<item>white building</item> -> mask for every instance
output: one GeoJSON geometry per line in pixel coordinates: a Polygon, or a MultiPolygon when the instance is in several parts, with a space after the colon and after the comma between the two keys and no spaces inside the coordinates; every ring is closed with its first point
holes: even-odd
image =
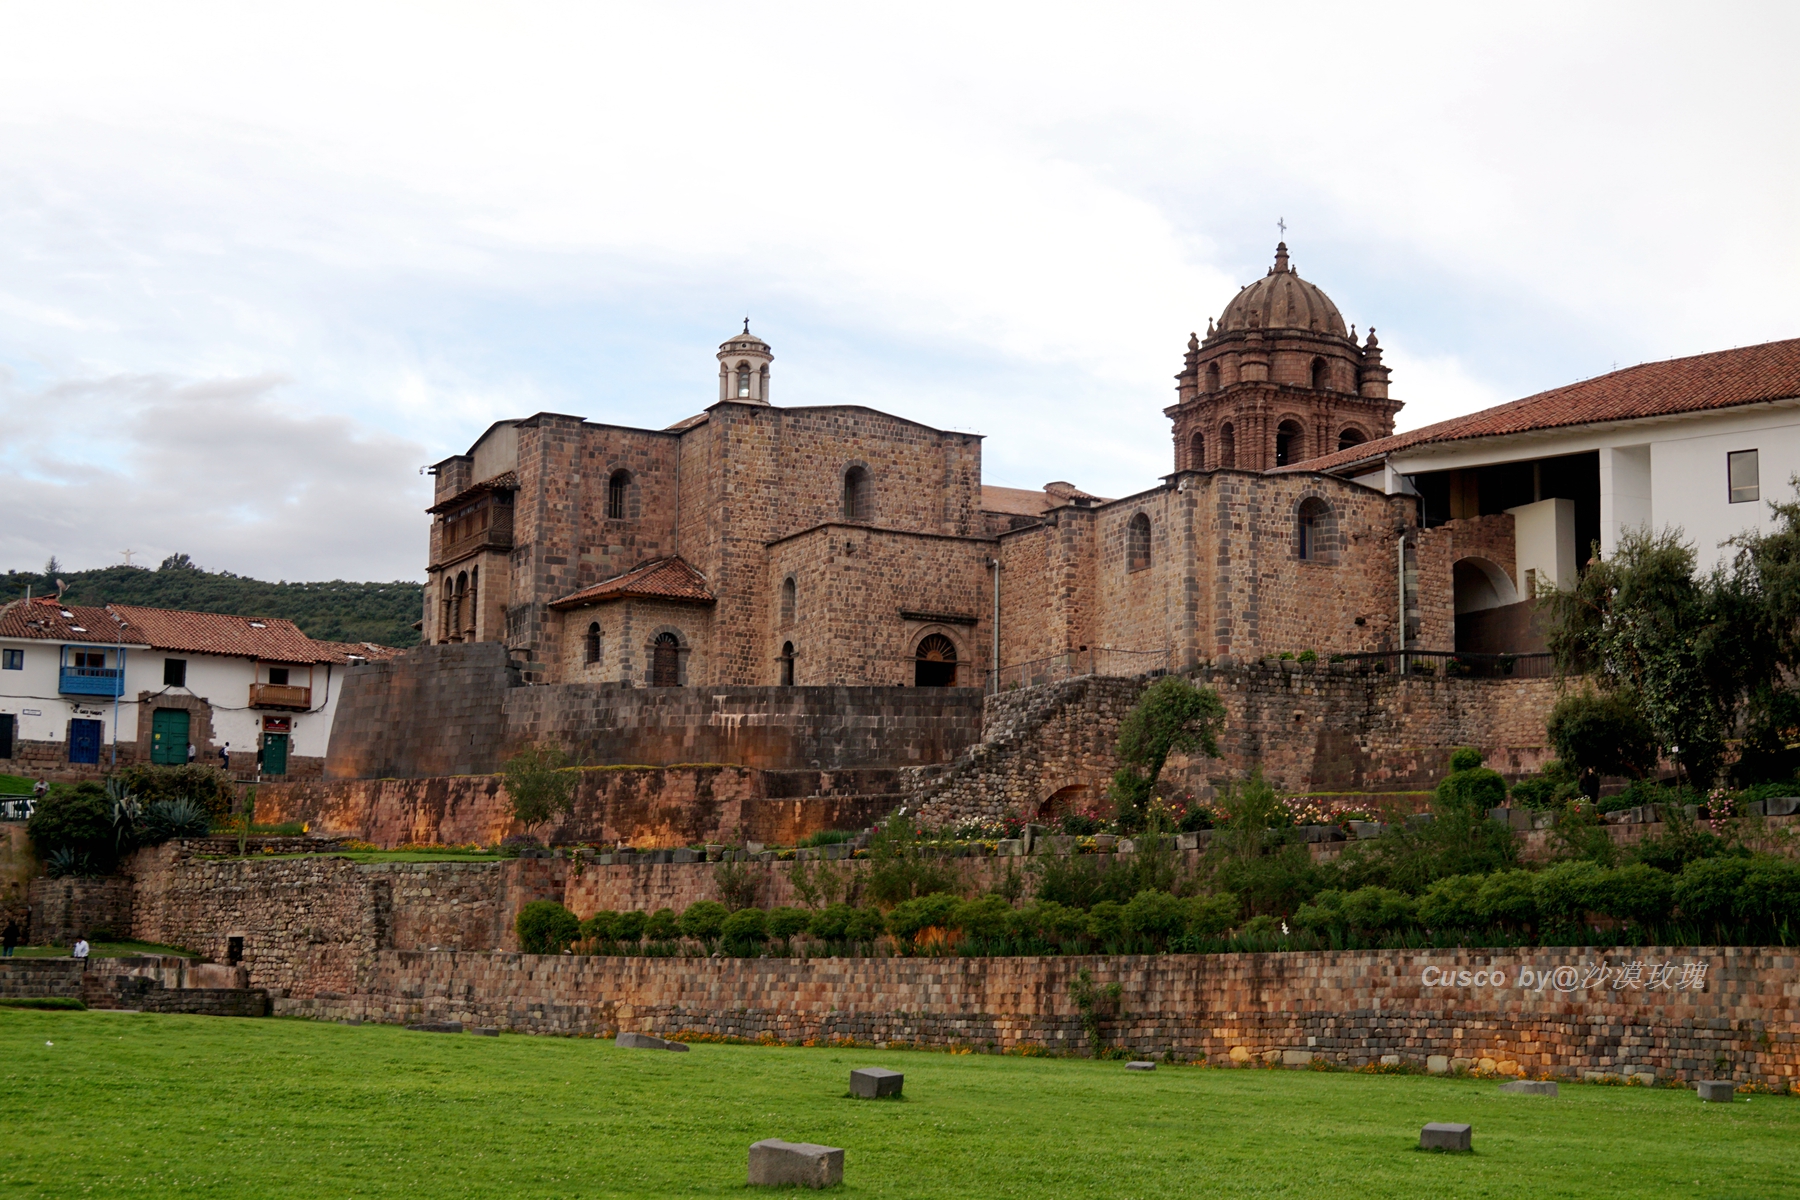
{"type": "MultiPolygon", "coordinates": [[[[1640,365],[1297,464],[1291,469],[1329,472],[1388,492],[1418,495],[1426,529],[1461,523],[1471,545],[1487,539],[1509,563],[1472,557],[1458,561],[1454,573],[1455,649],[1529,649],[1523,645],[1464,645],[1480,621],[1469,616],[1524,603],[1538,581],[1567,587],[1597,542],[1603,555],[1613,553],[1625,531],[1677,529],[1696,547],[1701,571],[1731,557],[1727,540],[1742,532],[1774,528],[1769,501],[1795,499],[1794,476],[1800,472],[1800,339],[1640,365]]],[[[1428,611],[1434,598],[1421,593],[1417,604],[1428,611]]]]}
{"type": "Polygon", "coordinates": [[[41,598],[0,608],[0,772],[24,775],[97,773],[138,762],[177,765],[188,761],[190,745],[198,762],[225,766],[221,751],[228,749],[231,770],[274,778],[316,777],[321,772],[343,672],[350,664],[399,653],[384,646],[323,642],[309,638],[289,621],[116,605],[77,607],[41,598]]]}

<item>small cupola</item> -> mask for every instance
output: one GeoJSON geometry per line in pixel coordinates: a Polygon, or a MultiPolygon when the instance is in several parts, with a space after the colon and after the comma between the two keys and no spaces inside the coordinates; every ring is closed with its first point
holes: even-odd
{"type": "Polygon", "coordinates": [[[769,405],[770,366],[773,357],[769,345],[749,331],[747,316],[742,332],[721,343],[717,356],[720,362],[720,400],[769,405]]]}

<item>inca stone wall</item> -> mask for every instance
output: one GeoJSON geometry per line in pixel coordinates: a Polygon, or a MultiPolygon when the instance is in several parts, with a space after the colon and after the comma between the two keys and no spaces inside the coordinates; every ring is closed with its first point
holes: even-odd
{"type": "MultiPolygon", "coordinates": [[[[528,832],[552,844],[620,842],[644,849],[746,841],[790,844],[822,829],[864,829],[902,803],[898,771],[878,770],[765,772],[741,767],[699,766],[670,768],[587,768],[578,773],[572,811],[528,832]]],[[[315,833],[353,837],[389,849],[411,844],[493,845],[525,830],[514,819],[502,776],[465,775],[427,779],[346,781],[262,786],[257,793],[257,818],[262,823],[303,822],[315,833]]]]}
{"type": "Polygon", "coordinates": [[[113,938],[129,937],[132,926],[132,888],[129,880],[118,877],[88,878],[71,877],[55,878],[38,877],[30,880],[28,887],[30,914],[28,939],[31,944],[69,946],[78,938],[94,939],[96,933],[107,933],[113,938]]]}
{"type": "Polygon", "coordinates": [[[1217,1063],[1368,1065],[1389,1054],[1417,1064],[1536,1076],[1653,1074],[1660,1079],[1731,1078],[1786,1089],[1800,1068],[1796,957],[1786,949],[1645,947],[1623,950],[1379,951],[1130,957],[703,959],[584,957],[382,951],[359,960],[343,992],[295,991],[275,1004],[279,1013],[331,1019],[457,1021],[536,1033],[610,1035],[620,1030],[825,1042],[846,1037],[865,1044],[1084,1051],[1088,1048],[1069,984],[1085,969],[1097,985],[1120,984],[1118,1006],[1102,1015],[1104,1040],[1140,1058],[1174,1055],[1217,1063]]]}
{"type": "Polygon", "coordinates": [[[583,765],[728,764],[774,770],[903,766],[948,760],[980,736],[982,696],[978,688],[824,687],[717,687],[631,688],[599,684],[519,685],[498,642],[419,647],[394,660],[352,668],[345,676],[325,771],[327,780],[408,778],[492,773],[520,746],[553,741],[583,765]]]}
{"type": "MultiPolygon", "coordinates": [[[[1391,791],[1429,789],[1447,772],[1449,754],[1460,745],[1480,748],[1493,768],[1515,777],[1537,770],[1550,756],[1545,725],[1557,691],[1553,679],[1499,680],[1387,674],[1353,665],[1276,660],[1242,663],[1223,658],[1190,674],[1193,682],[1216,689],[1227,709],[1219,759],[1172,757],[1164,770],[1165,791],[1208,798],[1217,783],[1259,768],[1280,791],[1391,791]]],[[[1009,813],[1044,815],[1053,796],[1084,804],[1103,797],[1117,761],[1113,753],[1120,723],[1149,681],[1083,677],[988,697],[983,740],[946,765],[916,769],[910,802],[927,824],[940,825],[971,818],[996,819],[1009,813]]]]}

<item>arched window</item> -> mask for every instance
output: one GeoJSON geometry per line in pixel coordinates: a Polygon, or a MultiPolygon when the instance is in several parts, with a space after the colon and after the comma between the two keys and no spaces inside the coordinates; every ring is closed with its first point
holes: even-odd
{"type": "Polygon", "coordinates": [[[791,625],[795,618],[797,591],[795,580],[790,577],[783,580],[780,591],[779,614],[780,623],[784,626],[791,625]]]}
{"type": "Polygon", "coordinates": [[[1326,360],[1321,357],[1316,357],[1311,363],[1311,387],[1315,390],[1329,390],[1329,369],[1326,360]]]}
{"type": "Polygon", "coordinates": [[[1220,430],[1218,466],[1222,468],[1235,468],[1235,431],[1232,423],[1227,422],[1222,425],[1220,430]]]}
{"type": "Polygon", "coordinates": [[[1151,524],[1146,514],[1138,513],[1132,517],[1128,524],[1126,554],[1128,571],[1139,571],[1149,568],[1151,559],[1151,524]]]}
{"type": "Polygon", "coordinates": [[[1300,461],[1303,453],[1303,439],[1302,430],[1297,422],[1291,420],[1281,422],[1277,430],[1275,452],[1275,465],[1279,467],[1300,461]]]}
{"type": "Polygon", "coordinates": [[[462,641],[465,604],[468,581],[467,572],[458,575],[454,594],[451,605],[451,641],[462,641]]]}
{"type": "Polygon", "coordinates": [[[680,685],[680,640],[674,633],[666,632],[657,635],[652,645],[651,686],[660,687],[672,687],[680,685]]]}
{"type": "Polygon", "coordinates": [[[585,638],[584,655],[584,663],[591,666],[601,662],[601,634],[600,627],[597,622],[592,622],[588,627],[585,638]]]}
{"type": "Polygon", "coordinates": [[[609,479],[607,497],[607,517],[614,520],[625,519],[627,515],[628,490],[631,482],[631,477],[628,471],[621,469],[613,473],[609,479]]]}
{"type": "Polygon", "coordinates": [[[1205,442],[1204,433],[1196,432],[1191,436],[1189,451],[1189,468],[1196,471],[1205,469],[1205,442]]]}
{"type": "Polygon", "coordinates": [[[1337,536],[1335,513],[1325,502],[1315,497],[1307,497],[1296,509],[1295,553],[1298,558],[1311,561],[1334,562],[1336,558],[1337,536]]]}
{"type": "Polygon", "coordinates": [[[868,489],[868,472],[862,466],[853,466],[846,471],[843,480],[843,518],[849,521],[867,521],[870,516],[868,489]]]}
{"type": "Polygon", "coordinates": [[[740,363],[738,367],[737,376],[738,389],[736,394],[741,398],[748,398],[751,394],[751,387],[752,373],[748,363],[740,363]]]}
{"type": "Polygon", "coordinates": [[[780,686],[794,686],[795,648],[791,641],[783,644],[780,656],[780,686]]]}
{"type": "Polygon", "coordinates": [[[454,580],[446,576],[441,604],[439,635],[440,643],[451,641],[456,631],[453,617],[455,590],[454,580]]]}
{"type": "Polygon", "coordinates": [[[1342,450],[1353,448],[1365,442],[1366,438],[1362,431],[1353,427],[1346,427],[1339,436],[1337,449],[1342,450]]]}
{"type": "Polygon", "coordinates": [[[759,380],[760,386],[757,393],[758,398],[765,402],[769,400],[770,395],[769,386],[770,367],[765,363],[759,370],[759,380]]]}
{"type": "Polygon", "coordinates": [[[1220,388],[1221,382],[1220,371],[1217,363],[1212,363],[1207,366],[1205,374],[1205,392],[1217,392],[1220,388]]]}
{"type": "Polygon", "coordinates": [[[930,634],[920,642],[917,651],[915,667],[915,687],[955,687],[957,656],[954,644],[946,637],[940,634],[930,634]]]}

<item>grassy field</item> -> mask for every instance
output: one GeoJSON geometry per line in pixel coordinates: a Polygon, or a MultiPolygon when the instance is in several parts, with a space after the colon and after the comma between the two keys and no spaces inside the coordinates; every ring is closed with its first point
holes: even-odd
{"type": "MultiPolygon", "coordinates": [[[[96,958],[111,958],[141,955],[176,955],[189,958],[199,958],[197,954],[177,947],[137,941],[90,942],[90,956],[96,958]]],[[[70,952],[70,946],[45,945],[41,946],[18,946],[14,953],[16,957],[67,957],[70,952]]]]}
{"type": "Polygon", "coordinates": [[[1442,1078],[1162,1067],[1154,1073],[1128,1073],[1121,1063],[854,1050],[697,1046],[688,1054],[618,1050],[606,1041],[407,1033],[399,1028],[108,1013],[0,1012],[0,1196],[565,1197],[743,1195],[747,1145],[768,1136],[845,1146],[847,1193],[902,1197],[1322,1197],[1800,1196],[1795,1154],[1800,1101],[1761,1095],[1732,1105],[1701,1105],[1690,1091],[1565,1085],[1559,1099],[1501,1095],[1493,1082],[1442,1078]],[[847,1099],[849,1069],[878,1064],[907,1073],[902,1102],[847,1099]],[[1416,1151],[1418,1128],[1429,1119],[1473,1123],[1476,1154],[1449,1156],[1416,1151]]]}

